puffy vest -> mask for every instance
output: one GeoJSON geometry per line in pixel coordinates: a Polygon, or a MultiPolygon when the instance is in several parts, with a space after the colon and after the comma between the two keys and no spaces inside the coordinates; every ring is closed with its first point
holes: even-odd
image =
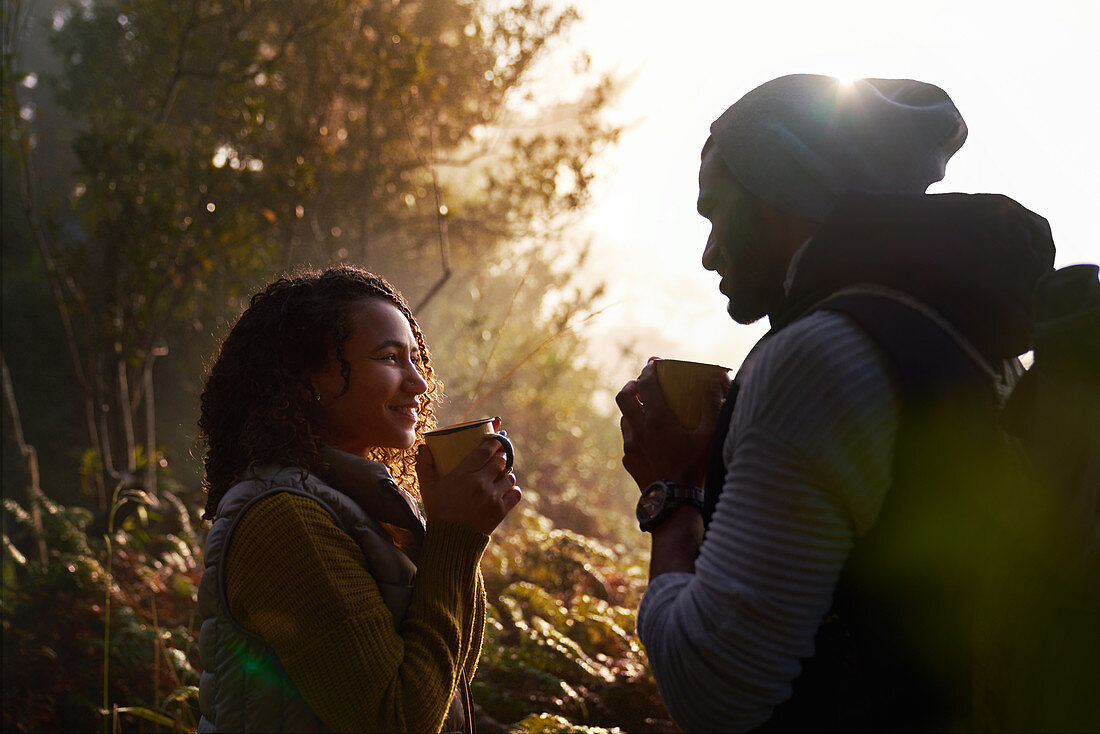
{"type": "MultiPolygon", "coordinates": [[[[330,731],[305,702],[271,648],[263,639],[240,626],[230,613],[225,582],[226,549],[238,522],[252,504],[278,492],[289,492],[312,498],[329,512],[336,523],[359,545],[396,625],[403,619],[411,599],[412,582],[417,570],[412,560],[393,544],[390,534],[352,499],[315,476],[297,469],[267,465],[252,469],[247,477],[230,489],[218,504],[216,518],[206,538],[204,557],[205,568],[198,591],[198,609],[202,621],[199,638],[199,654],[203,669],[199,685],[200,733],[220,731],[249,732],[317,732],[330,731]]],[[[383,466],[343,454],[342,466],[346,469],[349,460],[357,463],[355,479],[372,481],[380,494],[403,497],[383,466]]],[[[443,724],[443,732],[470,731],[470,707],[467,686],[464,675],[443,724]]],[[[346,480],[349,473],[336,470],[332,476],[346,480]]]]}

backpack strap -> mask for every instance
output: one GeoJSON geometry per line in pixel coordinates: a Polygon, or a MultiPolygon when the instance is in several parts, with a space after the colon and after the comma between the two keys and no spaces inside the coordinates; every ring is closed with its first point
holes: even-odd
{"type": "Polygon", "coordinates": [[[841,293],[820,303],[811,310],[826,310],[846,315],[862,327],[890,358],[896,370],[902,393],[907,398],[926,398],[946,384],[975,388],[980,393],[987,393],[990,399],[995,401],[996,395],[986,377],[982,366],[964,345],[930,315],[922,311],[919,304],[904,302],[884,293],[855,290],[841,293]]]}
{"type": "Polygon", "coordinates": [[[708,461],[703,488],[704,493],[702,513],[704,528],[708,527],[716,508],[725,480],[726,468],[723,456],[723,447],[728,434],[735,404],[741,384],[735,379],[728,390],[718,416],[708,452],[708,461]]]}
{"type": "MultiPolygon", "coordinates": [[[[946,328],[920,309],[920,304],[904,302],[890,292],[854,289],[844,291],[811,307],[802,316],[817,310],[827,310],[846,315],[860,325],[885,352],[895,367],[902,393],[911,402],[931,398],[939,386],[948,385],[970,389],[989,398],[991,410],[997,395],[990,387],[995,377],[980,366],[981,360],[946,328]]],[[[719,414],[709,450],[702,512],[704,527],[709,526],[724,484],[726,470],[723,451],[740,386],[736,378],[726,396],[719,414]]],[[[765,340],[791,322],[782,322],[766,335],[765,340]]]]}

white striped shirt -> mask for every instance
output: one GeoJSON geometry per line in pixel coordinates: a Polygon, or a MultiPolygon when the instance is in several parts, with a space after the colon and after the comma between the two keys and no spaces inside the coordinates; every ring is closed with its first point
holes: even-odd
{"type": "Polygon", "coordinates": [[[833,589],[855,539],[875,522],[888,486],[899,408],[898,387],[885,356],[866,334],[844,316],[820,310],[782,330],[752,353],[738,375],[741,385],[724,450],[727,475],[717,508],[702,545],[695,574],[669,573],[653,579],[640,606],[638,628],[662,696],[677,723],[688,732],[749,730],[767,720],[774,706],[789,698],[802,659],[813,655],[813,637],[831,602],[833,589]]]}

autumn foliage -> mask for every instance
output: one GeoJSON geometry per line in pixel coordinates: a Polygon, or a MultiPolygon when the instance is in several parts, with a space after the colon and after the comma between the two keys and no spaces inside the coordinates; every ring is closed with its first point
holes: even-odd
{"type": "Polygon", "coordinates": [[[296,266],[352,262],[378,272],[402,289],[423,325],[447,397],[437,415],[444,422],[470,415],[501,415],[518,450],[517,471],[528,502],[502,529],[483,562],[492,616],[474,689],[483,731],[670,730],[634,632],[635,609],[645,583],[629,515],[633,492],[618,464],[619,440],[605,385],[588,357],[583,327],[605,307],[599,278],[582,278],[587,250],[569,231],[594,195],[600,153],[620,132],[604,115],[618,85],[564,42],[579,13],[547,2],[459,0],[108,0],[12,2],[3,6],[3,575],[4,731],[193,730],[199,672],[194,601],[204,531],[195,423],[206,362],[254,289],[296,266]]]}

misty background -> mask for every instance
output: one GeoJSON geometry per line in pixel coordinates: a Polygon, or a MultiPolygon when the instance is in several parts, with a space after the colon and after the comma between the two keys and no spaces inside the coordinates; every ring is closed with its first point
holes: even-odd
{"type": "Polygon", "coordinates": [[[671,731],[633,632],[634,613],[645,584],[644,541],[632,515],[637,492],[623,469],[614,393],[654,354],[737,366],[767,325],[737,326],[727,318],[716,278],[698,264],[708,226],[695,212],[697,161],[711,121],[746,91],[775,76],[796,72],[917,78],[947,89],[969,124],[969,138],[932,191],[1003,192],[1050,219],[1062,264],[1100,259],[1094,213],[1100,155],[1095,132],[1100,3],[928,2],[913,7],[856,0],[757,4],[714,2],[461,2],[457,0],[5,1],[3,7],[3,527],[5,730],[89,729],[118,718],[155,728],[192,725],[195,677],[193,588],[201,568],[201,451],[195,423],[205,367],[252,291],[293,268],[351,262],[380,273],[402,290],[421,323],[446,394],[440,422],[499,414],[517,448],[516,470],[526,501],[503,528],[482,569],[496,606],[475,692],[492,727],[546,724],[671,731]]]}

